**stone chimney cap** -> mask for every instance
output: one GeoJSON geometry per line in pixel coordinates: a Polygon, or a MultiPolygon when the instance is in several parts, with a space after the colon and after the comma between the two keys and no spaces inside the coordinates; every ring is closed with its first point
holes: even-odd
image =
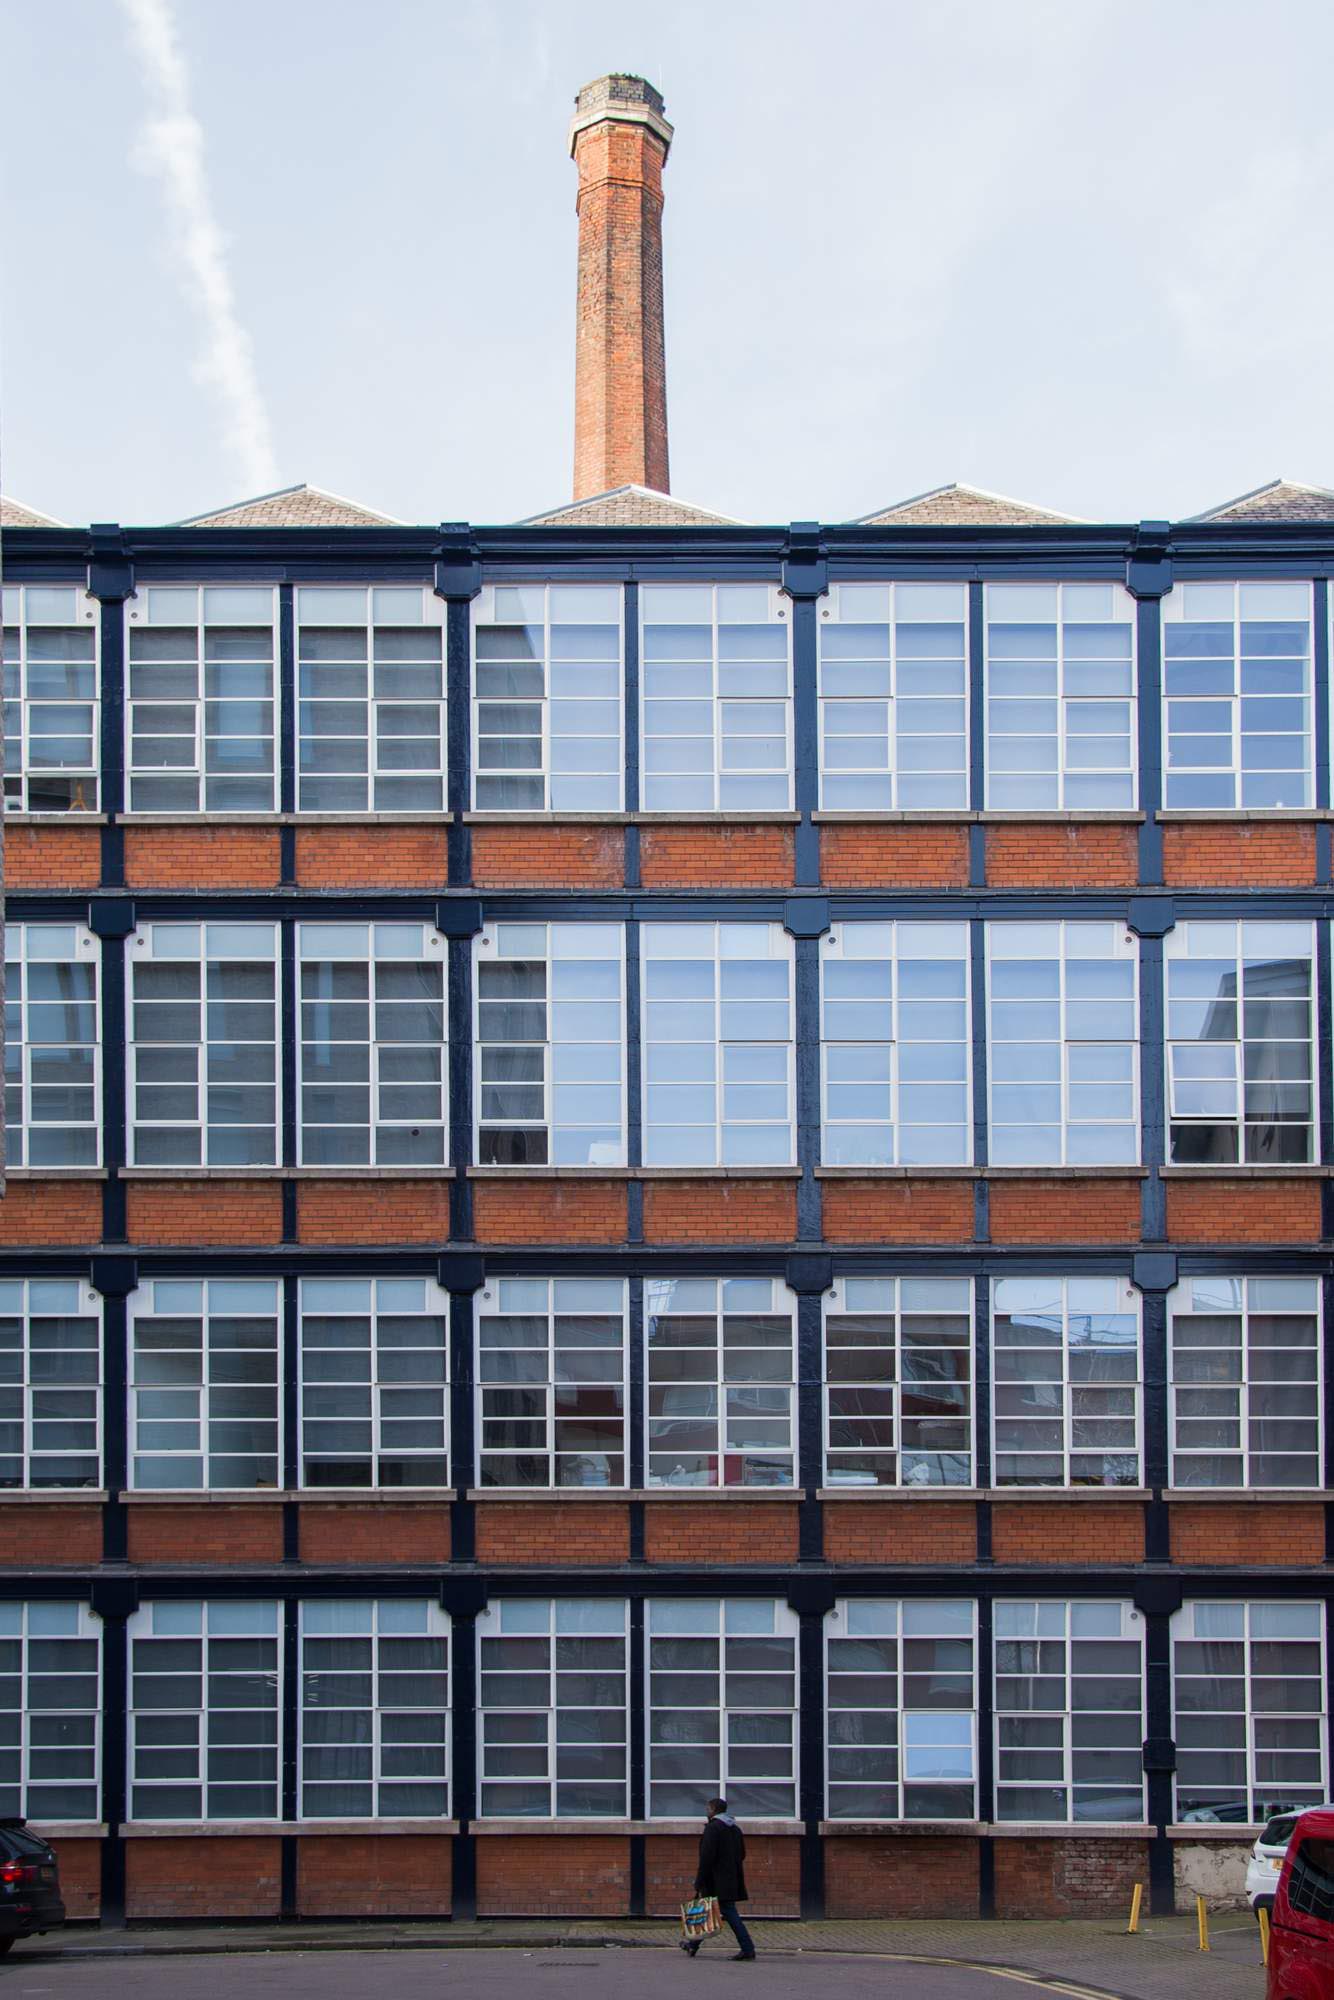
{"type": "Polygon", "coordinates": [[[569,131],[570,154],[574,156],[579,136],[592,126],[606,122],[644,125],[662,141],[665,155],[673,136],[673,128],[664,115],[664,101],[660,92],[644,78],[624,73],[610,73],[584,86],[576,95],[574,116],[569,131]]]}

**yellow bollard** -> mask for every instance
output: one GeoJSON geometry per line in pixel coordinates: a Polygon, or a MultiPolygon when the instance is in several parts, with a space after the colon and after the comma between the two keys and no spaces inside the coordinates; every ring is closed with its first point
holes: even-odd
{"type": "Polygon", "coordinates": [[[1203,1895],[1197,1895],[1196,1899],[1197,1909],[1197,1921],[1199,1941],[1199,1950],[1207,1953],[1210,1949],[1208,1935],[1208,1919],[1205,1899],[1203,1895]]]}
{"type": "Polygon", "coordinates": [[[1133,1886],[1131,1906],[1127,1934],[1133,1935],[1138,1933],[1139,1922],[1143,1891],[1143,1886],[1142,1882],[1136,1882],[1133,1886]]]}
{"type": "Polygon", "coordinates": [[[1262,1955],[1262,1964],[1267,1967],[1269,1957],[1270,1935],[1270,1918],[1268,1910],[1262,1906],[1258,1912],[1258,1916],[1262,1955]]]}

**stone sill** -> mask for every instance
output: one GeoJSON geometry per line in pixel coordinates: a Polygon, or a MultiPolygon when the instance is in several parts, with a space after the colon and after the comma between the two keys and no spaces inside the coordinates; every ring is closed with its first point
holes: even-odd
{"type": "Polygon", "coordinates": [[[462,814],[464,824],[518,826],[529,825],[626,825],[632,823],[636,816],[627,812],[610,810],[599,812],[559,811],[536,810],[532,811],[468,810],[462,814]]]}
{"type": "Polygon", "coordinates": [[[452,1819],[425,1818],[420,1820],[304,1821],[274,1821],[124,1822],[119,1829],[122,1839],[208,1838],[225,1837],[338,1836],[452,1834],[459,1832],[459,1821],[452,1819]]]}
{"type": "Polygon", "coordinates": [[[769,1487],[699,1487],[624,1488],[469,1488],[466,1494],[468,1500],[482,1504],[492,1502],[546,1505],[586,1501],[601,1503],[653,1502],[756,1502],[775,1501],[797,1503],[804,1498],[803,1488],[793,1486],[769,1487]]]}
{"type": "Polygon", "coordinates": [[[197,826],[298,826],[403,824],[446,826],[454,816],[447,810],[422,812],[374,812],[316,813],[271,811],[250,813],[202,812],[192,814],[127,812],[115,816],[115,824],[132,826],[188,827],[197,826]]]}
{"type": "Polygon", "coordinates": [[[109,1176],[106,1168],[71,1167],[9,1167],[4,1170],[3,1178],[4,1182],[62,1180],[105,1181],[109,1176]]]}
{"type": "Polygon", "coordinates": [[[1238,1822],[1225,1824],[1202,1822],[1198,1823],[1171,1823],[1165,1829],[1167,1837],[1174,1840],[1233,1841],[1250,1845],[1256,1840],[1267,1822],[1246,1823],[1238,1822]]]}
{"type": "Polygon", "coordinates": [[[384,1166],[342,1165],[322,1167],[266,1167],[244,1166],[211,1167],[183,1166],[124,1167],[118,1171],[121,1179],[167,1183],[183,1180],[300,1180],[323,1181],[346,1179],[438,1180],[456,1178],[455,1168],[434,1165],[412,1166],[388,1165],[384,1166]]]}
{"type": "Polygon", "coordinates": [[[109,1830],[107,1824],[96,1822],[52,1821],[30,1820],[27,1824],[28,1830],[50,1843],[77,1838],[105,1838],[109,1830]]]}
{"type": "Polygon", "coordinates": [[[1220,825],[1251,822],[1304,823],[1329,821],[1334,816],[1329,809],[1308,808],[1292,809],[1159,809],[1154,817],[1161,823],[1214,823],[1220,825]]]}
{"type": "Polygon", "coordinates": [[[53,1504],[71,1504],[104,1505],[111,1496],[106,1488],[57,1488],[35,1488],[7,1489],[0,1492],[0,1507],[53,1504]]]}
{"type": "MultiPolygon", "coordinates": [[[[702,1824],[700,1819],[644,1820],[589,1817],[583,1818],[505,1818],[475,1819],[469,1823],[469,1832],[479,1837],[531,1834],[548,1835],[699,1835],[702,1824]]],[[[798,1820],[764,1820],[747,1817],[744,1830],[749,1836],[772,1835],[801,1836],[804,1824],[798,1820]]]]}
{"type": "Polygon", "coordinates": [[[1025,1823],[1019,1822],[991,1823],[985,1831],[994,1838],[1020,1838],[1031,1840],[1038,1838],[1058,1839],[1066,1844],[1082,1838],[1105,1839],[1148,1839],[1154,1837],[1157,1830],[1154,1825],[1142,1822],[1047,1822],[1025,1823]]]}
{"type": "Polygon", "coordinates": [[[1169,1179],[1196,1180],[1206,1182],[1227,1179],[1319,1179],[1334,1175],[1334,1166],[1294,1163],[1285,1165],[1251,1164],[1165,1165],[1158,1168],[1159,1177],[1169,1179]]]}
{"type": "Polygon", "coordinates": [[[815,1178],[830,1179],[957,1179],[972,1180],[981,1178],[989,1170],[974,1166],[886,1166],[882,1165],[862,1166],[819,1166],[814,1169],[815,1178]]]}
{"type": "Polygon", "coordinates": [[[937,1821],[926,1820],[890,1821],[822,1820],[817,1828],[820,1835],[828,1837],[975,1837],[991,1833],[993,1829],[989,1824],[977,1820],[937,1821]]]}
{"type": "Polygon", "coordinates": [[[993,1502],[1019,1502],[1024,1504],[1074,1501],[1080,1503],[1117,1502],[1143,1503],[1153,1498],[1152,1489],[1142,1486],[1098,1486],[1040,1487],[1007,1486],[988,1488],[984,1497],[993,1502]]]}
{"type": "Polygon", "coordinates": [[[812,811],[811,818],[814,823],[839,825],[872,824],[929,824],[962,825],[976,822],[981,816],[978,812],[966,809],[916,810],[873,810],[823,809],[812,811]]]}
{"type": "Polygon", "coordinates": [[[800,1178],[804,1169],[798,1166],[662,1167],[626,1167],[513,1165],[504,1166],[468,1167],[465,1172],[468,1179],[521,1180],[530,1179],[555,1180],[585,1179],[642,1180],[685,1180],[702,1181],[748,1179],[800,1178]]]}
{"type": "Polygon", "coordinates": [[[1147,1179],[1150,1171],[1147,1167],[1138,1165],[1040,1166],[988,1166],[980,1170],[987,1180],[1101,1179],[1147,1179]]]}
{"type": "Polygon", "coordinates": [[[849,1501],[881,1503],[894,1502],[942,1501],[960,1504],[971,1504],[989,1497],[989,1489],[954,1486],[871,1486],[861,1487],[849,1485],[817,1488],[816,1497],[821,1502],[849,1501]]]}
{"type": "Polygon", "coordinates": [[[1081,824],[1137,824],[1145,822],[1148,816],[1144,811],[1130,809],[1049,811],[1035,810],[964,809],[944,810],[877,810],[819,809],[810,815],[815,823],[844,824],[906,823],[911,824],[1081,824]]]}
{"type": "Polygon", "coordinates": [[[42,827],[66,826],[72,824],[78,826],[102,826],[108,824],[108,816],[104,813],[78,812],[23,813],[6,811],[3,815],[3,824],[8,825],[24,825],[42,827]]]}
{"type": "Polygon", "coordinates": [[[1076,824],[1080,823],[1111,824],[1143,824],[1148,816],[1144,811],[1132,809],[1045,811],[987,809],[976,814],[979,820],[988,824],[1076,824]]]}
{"type": "Polygon", "coordinates": [[[116,1497],[127,1506],[234,1505],[277,1504],[303,1497],[294,1490],[276,1488],[236,1489],[214,1488],[206,1490],[194,1489],[159,1489],[140,1491],[123,1488],[116,1497]]]}
{"type": "Polygon", "coordinates": [[[870,1501],[878,1503],[901,1501],[928,1501],[958,1503],[985,1501],[1004,1503],[1126,1502],[1141,1503],[1153,1497],[1151,1489],[1142,1486],[1108,1487],[1075,1486],[1065,1487],[972,1487],[938,1486],[859,1487],[849,1486],[820,1487],[815,1495],[821,1502],[870,1501]]]}
{"type": "Polygon", "coordinates": [[[768,811],[725,811],[687,812],[639,811],[628,816],[632,823],[644,825],[749,825],[799,824],[804,816],[797,810],[768,811]]]}
{"type": "Polygon", "coordinates": [[[1236,1488],[1168,1488],[1162,1489],[1161,1497],[1172,1504],[1259,1504],[1264,1505],[1283,1504],[1324,1505],[1334,1499],[1334,1490],[1302,1488],[1274,1488],[1258,1489],[1236,1488]]]}

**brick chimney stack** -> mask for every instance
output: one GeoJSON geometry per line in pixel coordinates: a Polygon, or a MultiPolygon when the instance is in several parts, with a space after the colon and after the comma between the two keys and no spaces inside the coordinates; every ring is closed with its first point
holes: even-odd
{"type": "Polygon", "coordinates": [[[673,134],[660,93],[640,77],[611,73],[578,91],[569,147],[580,173],[577,206],[579,220],[574,497],[575,501],[630,483],[669,492],[661,242],[662,172],[673,134]]]}

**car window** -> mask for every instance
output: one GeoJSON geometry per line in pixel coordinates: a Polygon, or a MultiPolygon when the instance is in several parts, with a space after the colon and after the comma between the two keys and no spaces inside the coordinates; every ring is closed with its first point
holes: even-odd
{"type": "Polygon", "coordinates": [[[1269,1820],[1260,1837],[1260,1844],[1266,1846],[1286,1846],[1296,1824],[1297,1815],[1289,1814],[1269,1820]]]}
{"type": "Polygon", "coordinates": [[[0,1830],[0,1839],[11,1856],[36,1855],[45,1856],[49,1851],[48,1844],[36,1836],[21,1828],[6,1827],[0,1830]]]}
{"type": "Polygon", "coordinates": [[[1288,1883],[1288,1900],[1293,1910],[1327,1922],[1334,1921],[1334,1840],[1309,1838],[1302,1841],[1291,1861],[1288,1883]]]}

